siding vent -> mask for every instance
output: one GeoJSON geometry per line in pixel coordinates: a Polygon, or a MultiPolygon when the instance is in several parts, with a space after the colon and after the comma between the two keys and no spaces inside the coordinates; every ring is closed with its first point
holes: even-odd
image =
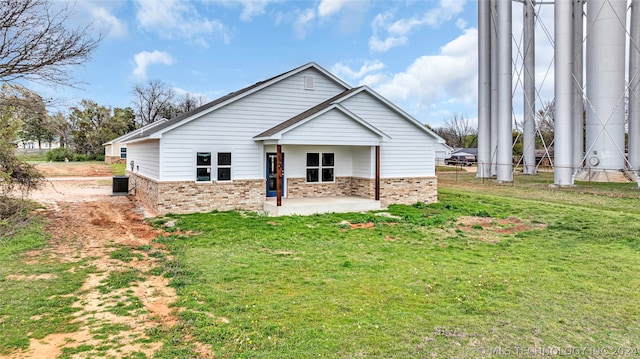
{"type": "Polygon", "coordinates": [[[304,75],[304,82],[305,90],[313,90],[314,88],[314,76],[310,75],[306,75],[305,77],[304,75]]]}

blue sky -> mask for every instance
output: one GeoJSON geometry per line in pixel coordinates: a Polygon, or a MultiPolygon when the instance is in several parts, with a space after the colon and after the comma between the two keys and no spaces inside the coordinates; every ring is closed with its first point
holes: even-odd
{"type": "Polygon", "coordinates": [[[317,63],[352,85],[368,85],[421,121],[436,126],[456,114],[475,121],[477,114],[477,2],[461,0],[404,0],[400,1],[378,0],[205,0],[119,0],[103,1],[85,0],[75,3],[76,20],[80,24],[92,21],[96,30],[102,29],[106,34],[89,63],[73,71],[74,79],[80,88],[46,88],[37,84],[35,89],[47,97],[64,98],[66,107],[76,105],[83,99],[91,99],[102,105],[113,107],[131,106],[131,89],[137,83],[160,79],[178,93],[188,92],[203,96],[210,100],[312,61],[317,63]]]}

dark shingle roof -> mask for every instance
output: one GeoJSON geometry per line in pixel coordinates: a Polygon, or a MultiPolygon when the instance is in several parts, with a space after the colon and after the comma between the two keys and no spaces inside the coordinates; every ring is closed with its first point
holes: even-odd
{"type": "Polygon", "coordinates": [[[361,89],[363,87],[357,87],[346,90],[339,94],[287,120],[253,137],[255,138],[266,137],[271,136],[294,125],[319,112],[325,109],[330,106],[335,102],[344,97],[356,91],[361,89]]]}

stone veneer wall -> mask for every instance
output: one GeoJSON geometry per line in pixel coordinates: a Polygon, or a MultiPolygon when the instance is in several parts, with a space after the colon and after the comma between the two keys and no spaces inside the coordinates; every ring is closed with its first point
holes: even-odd
{"type": "Polygon", "coordinates": [[[386,207],[391,204],[413,204],[417,202],[430,203],[437,202],[437,177],[410,177],[408,178],[381,178],[380,183],[380,197],[382,205],[386,207]]]}
{"type": "MultiPolygon", "coordinates": [[[[170,182],[158,182],[131,172],[126,173],[130,176],[129,187],[136,199],[158,214],[206,212],[214,210],[226,210],[241,209],[262,212],[266,195],[265,191],[264,180],[236,180],[229,182],[195,183],[190,181],[170,182]]],[[[375,195],[375,180],[361,177],[337,177],[334,183],[306,183],[304,178],[287,178],[287,198],[293,198],[342,196],[356,196],[373,199],[375,195]]],[[[417,202],[432,203],[437,201],[437,177],[415,177],[413,178],[382,178],[380,192],[381,204],[385,207],[391,204],[413,204],[417,202]]]]}
{"type": "Polygon", "coordinates": [[[338,196],[351,196],[351,183],[352,177],[336,177],[334,182],[329,182],[307,183],[305,178],[287,178],[286,183],[287,183],[286,194],[287,198],[325,197],[338,196]]]}
{"type": "MultiPolygon", "coordinates": [[[[287,178],[287,198],[319,197],[342,196],[356,196],[364,198],[375,199],[375,179],[371,178],[353,177],[336,177],[336,181],[332,183],[306,183],[304,178],[287,178]]],[[[415,177],[413,178],[382,178],[380,181],[380,198],[382,205],[386,207],[390,204],[413,204],[417,202],[432,203],[437,201],[437,181],[436,177],[415,177]]]]}
{"type": "Polygon", "coordinates": [[[375,199],[375,179],[371,178],[356,177],[352,177],[351,195],[360,197],[364,198],[375,199]]]}
{"type": "Polygon", "coordinates": [[[108,164],[115,164],[126,163],[126,159],[119,158],[121,157],[119,156],[105,156],[105,163],[108,164]]]}
{"type": "Polygon", "coordinates": [[[266,194],[264,180],[236,180],[228,182],[219,182],[197,183],[193,181],[158,182],[129,172],[130,178],[130,187],[137,186],[134,196],[158,214],[174,213],[179,214],[184,213],[207,212],[215,210],[228,210],[241,209],[255,211],[262,211],[266,194]]]}
{"type": "Polygon", "coordinates": [[[159,196],[158,193],[159,189],[158,182],[132,172],[126,171],[126,173],[129,177],[129,193],[138,201],[154,212],[160,214],[158,209],[157,202],[159,196]]]}

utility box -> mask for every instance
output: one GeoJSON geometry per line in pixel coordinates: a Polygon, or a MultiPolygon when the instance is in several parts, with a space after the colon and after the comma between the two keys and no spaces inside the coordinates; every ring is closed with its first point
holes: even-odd
{"type": "Polygon", "coordinates": [[[129,177],[127,176],[115,176],[113,177],[112,188],[112,195],[115,196],[124,195],[128,195],[129,193],[129,177]]]}

